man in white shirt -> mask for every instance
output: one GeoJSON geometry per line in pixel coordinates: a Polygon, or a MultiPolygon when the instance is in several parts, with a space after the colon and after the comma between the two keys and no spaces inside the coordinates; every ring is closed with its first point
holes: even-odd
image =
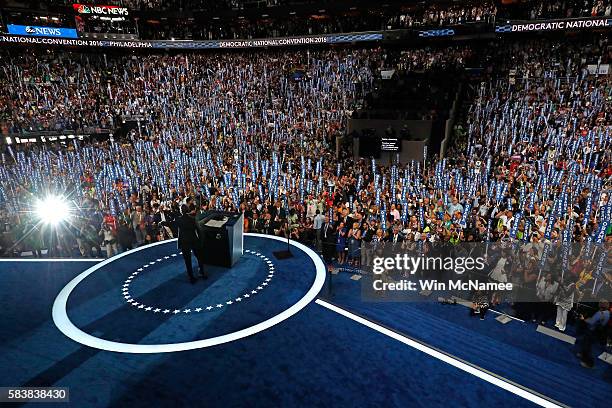
{"type": "Polygon", "coordinates": [[[458,212],[463,213],[463,206],[459,203],[457,198],[452,198],[452,203],[448,205],[447,212],[451,217],[454,213],[458,212]]]}
{"type": "Polygon", "coordinates": [[[391,210],[390,212],[393,217],[394,217],[393,220],[396,221],[400,219],[400,213],[397,209],[395,204],[392,204],[391,206],[391,210]]]}
{"type": "Polygon", "coordinates": [[[325,215],[324,217],[318,209],[317,208],[313,221],[313,228],[315,232],[316,245],[319,250],[321,249],[321,229],[323,225],[325,220],[325,215]]]}

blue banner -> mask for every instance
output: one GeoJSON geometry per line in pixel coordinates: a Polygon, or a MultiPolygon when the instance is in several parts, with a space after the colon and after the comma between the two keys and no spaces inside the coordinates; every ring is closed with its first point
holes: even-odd
{"type": "Polygon", "coordinates": [[[51,37],[60,38],[78,38],[76,29],[66,28],[49,27],[39,26],[29,26],[8,24],[7,26],[9,34],[29,36],[51,37]]]}
{"type": "Polygon", "coordinates": [[[77,39],[76,30],[73,37],[64,37],[50,34],[38,35],[27,33],[23,32],[8,33],[12,35],[0,35],[0,43],[36,44],[66,46],[80,46],[126,48],[148,48],[171,49],[207,49],[230,48],[248,48],[297,46],[319,44],[349,43],[365,41],[381,41],[383,37],[383,32],[356,33],[293,37],[255,39],[217,40],[203,40],[199,41],[185,40],[117,40],[82,38],[77,39]],[[53,41],[38,37],[55,37],[53,41]]]}

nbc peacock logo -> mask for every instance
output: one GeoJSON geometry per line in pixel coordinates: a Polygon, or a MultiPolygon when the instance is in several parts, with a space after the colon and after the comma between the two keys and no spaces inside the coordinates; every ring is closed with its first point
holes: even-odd
{"type": "Polygon", "coordinates": [[[81,14],[90,14],[91,12],[91,10],[89,6],[85,5],[79,5],[77,11],[81,14]]]}

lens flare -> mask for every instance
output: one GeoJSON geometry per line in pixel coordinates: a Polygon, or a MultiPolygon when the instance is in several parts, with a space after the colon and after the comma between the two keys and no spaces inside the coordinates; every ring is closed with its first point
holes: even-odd
{"type": "Polygon", "coordinates": [[[70,207],[68,202],[63,197],[55,196],[50,196],[37,201],[35,210],[38,217],[42,223],[49,225],[55,226],[66,220],[70,214],[70,207]]]}

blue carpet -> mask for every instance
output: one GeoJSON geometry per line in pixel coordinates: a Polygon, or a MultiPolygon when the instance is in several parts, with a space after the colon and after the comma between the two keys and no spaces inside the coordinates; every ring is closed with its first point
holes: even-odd
{"type": "MultiPolygon", "coordinates": [[[[3,312],[0,327],[0,386],[70,386],[71,405],[80,407],[201,406],[214,407],[251,406],[279,406],[428,407],[527,406],[533,404],[313,303],[294,316],[270,329],[244,339],[210,348],[169,354],[137,355],[106,352],[82,346],[61,334],[51,321],[50,310],[55,296],[68,281],[90,265],[85,263],[3,263],[0,273],[0,306],[3,312]]],[[[78,285],[68,304],[70,318],[93,334],[104,338],[150,342],[208,337],[240,328],[268,318],[302,296],[314,279],[312,263],[298,250],[293,260],[277,261],[270,256],[278,270],[268,287],[248,302],[205,315],[198,314],[162,316],[128,306],[121,296],[122,281],[143,263],[175,251],[170,244],[141,251],[137,257],[128,257],[112,268],[103,268],[78,285]]],[[[187,283],[179,260],[158,263],[133,280],[133,292],[144,300],[171,303],[177,307],[188,307],[207,293],[213,302],[230,295],[237,296],[266,274],[266,267],[254,257],[245,256],[240,267],[245,279],[231,271],[211,269],[211,278],[192,286],[187,283]]],[[[273,241],[252,238],[246,241],[246,247],[267,254],[276,249],[273,241]]]]}
{"type": "Polygon", "coordinates": [[[362,301],[361,296],[361,283],[350,279],[350,274],[342,273],[334,276],[332,296],[324,296],[338,305],[384,325],[418,339],[556,400],[574,407],[604,407],[612,400],[612,367],[598,360],[595,369],[585,369],[580,366],[572,346],[551,337],[537,333],[535,325],[515,321],[503,325],[494,320],[497,315],[489,313],[484,321],[468,316],[469,310],[461,305],[443,305],[434,300],[404,303],[362,301]]]}
{"type": "Polygon", "coordinates": [[[245,237],[245,247],[267,257],[274,266],[275,270],[269,282],[265,282],[269,273],[268,263],[258,256],[247,252],[233,268],[208,267],[209,280],[200,279],[193,285],[188,282],[182,256],[170,256],[177,253],[175,242],[153,247],[123,258],[102,267],[78,285],[69,298],[68,315],[74,323],[88,333],[104,339],[121,342],[146,344],[183,342],[219,336],[251,326],[278,314],[297,302],[311,287],[315,277],[313,262],[304,252],[295,250],[295,257],[279,262],[275,260],[272,252],[287,247],[283,242],[245,237]],[[148,311],[128,305],[121,291],[124,282],[132,272],[158,259],[162,260],[145,268],[134,278],[129,287],[131,296],[138,302],[154,308],[148,311]],[[126,330],[116,322],[129,322],[130,330],[126,330]],[[162,312],[180,310],[177,314],[162,312]],[[155,309],[162,309],[155,314],[155,309]]]}

